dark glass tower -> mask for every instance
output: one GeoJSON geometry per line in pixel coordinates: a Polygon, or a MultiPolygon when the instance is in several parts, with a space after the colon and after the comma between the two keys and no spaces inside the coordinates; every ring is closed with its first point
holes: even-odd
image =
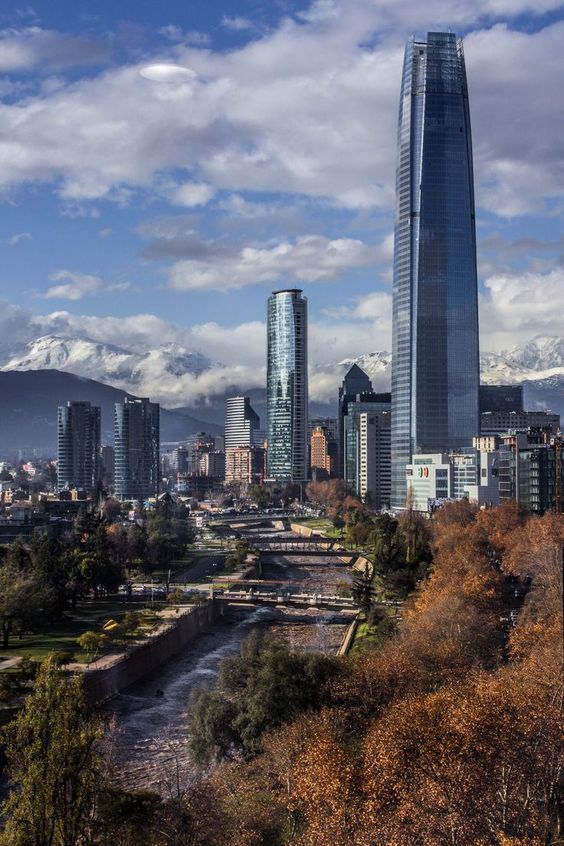
{"type": "Polygon", "coordinates": [[[101,407],[91,406],[90,401],[69,401],[66,406],[58,406],[58,490],[76,488],[90,493],[95,491],[100,477],[99,455],[100,451],[101,407]]]}
{"type": "Polygon", "coordinates": [[[267,378],[268,476],[281,482],[301,482],[307,480],[308,462],[307,437],[308,431],[307,411],[308,397],[307,364],[307,300],[298,289],[275,291],[268,300],[267,325],[267,378]]]}
{"type": "Polygon", "coordinates": [[[405,466],[416,452],[439,452],[470,445],[479,431],[479,371],[477,282],[472,154],[468,95],[462,41],[450,33],[428,33],[426,42],[409,41],[405,54],[399,115],[394,264],[392,392],[392,507],[403,507],[406,494],[405,466]]]}
{"type": "Polygon", "coordinates": [[[115,404],[115,440],[114,444],[115,454],[115,493],[118,498],[124,500],[143,500],[157,495],[159,490],[160,406],[144,398],[133,398],[125,397],[124,402],[115,404]]]}

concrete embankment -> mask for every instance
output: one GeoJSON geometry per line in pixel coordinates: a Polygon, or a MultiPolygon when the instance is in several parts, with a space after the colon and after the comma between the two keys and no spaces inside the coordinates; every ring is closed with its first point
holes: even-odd
{"type": "Polygon", "coordinates": [[[352,621],[345,634],[342,642],[337,652],[338,657],[346,656],[350,650],[354,640],[359,623],[360,615],[357,614],[353,621],[352,621]]]}
{"type": "Polygon", "coordinates": [[[157,632],[142,642],[134,645],[125,653],[119,655],[106,657],[91,665],[84,673],[84,688],[88,702],[93,705],[103,702],[141,680],[162,669],[164,663],[173,656],[181,652],[186,645],[211,626],[221,611],[217,609],[217,603],[211,601],[204,604],[191,607],[179,612],[178,616],[160,626],[157,632]]]}

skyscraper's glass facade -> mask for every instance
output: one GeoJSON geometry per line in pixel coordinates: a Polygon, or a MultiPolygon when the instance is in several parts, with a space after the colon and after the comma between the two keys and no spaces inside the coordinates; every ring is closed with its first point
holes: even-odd
{"type": "Polygon", "coordinates": [[[159,491],[160,463],[159,456],[160,442],[160,405],[143,398],[132,398],[126,397],[123,403],[115,403],[114,431],[115,461],[115,493],[118,499],[142,500],[157,495],[159,491]]]}
{"type": "Polygon", "coordinates": [[[414,453],[441,452],[470,445],[479,428],[479,373],[477,284],[472,154],[468,96],[462,41],[450,33],[428,33],[427,42],[409,41],[405,53],[399,114],[394,267],[392,390],[392,505],[399,508],[405,503],[406,487],[405,467],[414,453]]]}
{"type": "Polygon", "coordinates": [[[100,447],[101,407],[91,406],[90,401],[69,401],[66,406],[59,406],[58,414],[58,491],[74,488],[88,492],[94,492],[100,477],[100,447]]]}
{"type": "Polygon", "coordinates": [[[298,482],[307,480],[307,405],[308,399],[307,376],[307,300],[297,288],[274,292],[268,300],[267,329],[267,401],[268,433],[268,476],[279,481],[298,482]]]}

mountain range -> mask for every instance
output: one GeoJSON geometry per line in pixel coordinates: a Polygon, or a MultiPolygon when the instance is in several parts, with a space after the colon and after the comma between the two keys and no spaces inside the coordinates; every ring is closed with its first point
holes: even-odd
{"type": "MultiPolygon", "coordinates": [[[[170,342],[151,349],[122,347],[81,337],[45,335],[0,356],[0,442],[4,449],[54,448],[56,432],[56,406],[70,399],[88,399],[102,406],[104,440],[112,441],[113,407],[124,395],[149,396],[163,405],[161,426],[163,442],[178,440],[203,429],[217,433],[223,426],[225,397],[240,392],[247,393],[265,425],[265,390],[241,385],[230,386],[224,393],[207,396],[197,402],[188,400],[186,405],[178,406],[179,390],[187,380],[193,380],[223,365],[198,352],[170,342]]],[[[551,336],[538,336],[527,343],[498,353],[483,352],[481,356],[481,379],[484,384],[524,384],[526,408],[547,408],[564,415],[564,339],[551,336]]],[[[371,377],[376,391],[389,390],[391,354],[385,351],[377,351],[312,368],[312,384],[318,376],[329,387],[327,401],[310,402],[310,417],[335,415],[337,387],[350,366],[356,363],[371,377]]]]}
{"type": "MultiPolygon", "coordinates": [[[[113,444],[114,404],[133,395],[96,381],[53,369],[21,371],[0,372],[0,452],[1,456],[12,455],[20,449],[30,456],[34,448],[50,456],[56,455],[57,443],[57,406],[66,404],[67,400],[87,400],[101,407],[102,441],[113,444]]],[[[195,432],[204,430],[218,433],[223,428],[211,422],[199,420],[183,410],[178,411],[161,409],[161,441],[171,442],[180,440],[195,432]]]]}

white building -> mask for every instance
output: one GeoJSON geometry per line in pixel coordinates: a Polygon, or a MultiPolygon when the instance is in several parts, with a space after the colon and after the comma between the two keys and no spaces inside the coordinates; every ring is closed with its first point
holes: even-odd
{"type": "Polygon", "coordinates": [[[407,486],[413,497],[413,508],[417,511],[430,513],[448,501],[466,499],[480,506],[491,506],[499,504],[498,451],[481,447],[480,439],[474,439],[475,447],[461,452],[425,454],[413,455],[412,463],[406,466],[407,486]]]}

